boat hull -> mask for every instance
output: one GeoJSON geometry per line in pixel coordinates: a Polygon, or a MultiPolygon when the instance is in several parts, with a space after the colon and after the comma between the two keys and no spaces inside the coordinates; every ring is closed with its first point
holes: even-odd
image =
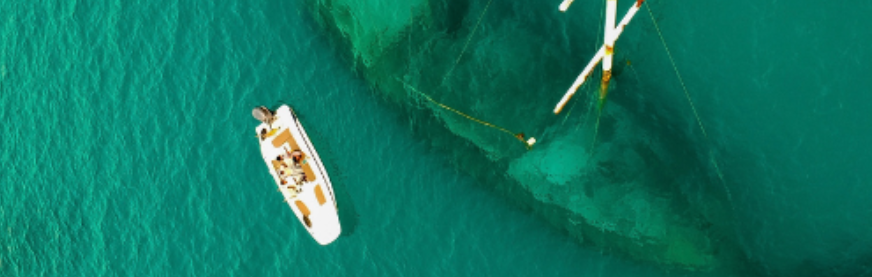
{"type": "Polygon", "coordinates": [[[335,197],[330,179],[320,157],[302,125],[290,107],[283,104],[275,113],[273,122],[260,124],[256,129],[260,143],[261,152],[268,169],[284,199],[304,227],[319,245],[327,245],[336,240],[341,233],[341,229],[335,197]],[[298,150],[303,153],[303,157],[300,163],[302,170],[299,183],[293,178],[280,173],[287,170],[292,162],[289,158],[291,153],[298,150]],[[280,156],[284,157],[282,161],[276,159],[280,156]]]}

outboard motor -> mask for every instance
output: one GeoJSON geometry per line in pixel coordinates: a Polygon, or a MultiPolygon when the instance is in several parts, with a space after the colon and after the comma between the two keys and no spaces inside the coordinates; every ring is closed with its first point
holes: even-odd
{"type": "Polygon", "coordinates": [[[263,106],[259,106],[255,108],[254,108],[252,112],[252,116],[258,120],[270,126],[274,119],[274,117],[273,112],[271,111],[267,108],[263,106]]]}

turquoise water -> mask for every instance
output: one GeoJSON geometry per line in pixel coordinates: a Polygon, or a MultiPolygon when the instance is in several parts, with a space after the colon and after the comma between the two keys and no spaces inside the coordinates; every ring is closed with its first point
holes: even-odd
{"type": "MultiPolygon", "coordinates": [[[[658,150],[668,154],[629,158],[639,153],[598,149],[612,163],[608,181],[632,179],[622,167],[670,171],[663,174],[642,173],[646,181],[628,191],[640,194],[639,186],[675,201],[665,218],[711,220],[706,242],[736,253],[715,269],[696,271],[672,268],[656,261],[674,258],[625,246],[637,242],[622,236],[621,229],[568,228],[560,196],[551,203],[527,184],[524,163],[511,157],[548,163],[549,149],[587,151],[557,138],[589,135],[582,116],[586,99],[576,101],[574,115],[564,122],[546,116],[574,71],[539,86],[512,82],[511,67],[523,63],[522,56],[498,53],[529,53],[530,60],[542,44],[556,47],[546,57],[580,48],[576,56],[556,64],[577,71],[592,52],[596,30],[577,31],[586,25],[593,26],[599,7],[585,10],[579,0],[563,20],[557,18],[556,3],[537,10],[532,3],[495,2],[468,55],[474,62],[458,67],[454,76],[486,76],[504,85],[534,87],[527,93],[548,96],[501,115],[494,120],[513,129],[520,129],[543,140],[530,152],[501,150],[512,141],[499,141],[487,149],[489,140],[499,140],[483,130],[481,139],[464,133],[447,115],[399,106],[387,87],[372,88],[373,73],[360,69],[336,35],[315,21],[309,5],[292,1],[135,2],[7,1],[0,4],[0,276],[449,276],[483,274],[487,276],[872,276],[870,137],[870,36],[861,18],[872,11],[872,3],[787,5],[788,3],[742,1],[726,3],[655,1],[651,5],[702,117],[710,140],[702,138],[646,13],[641,13],[617,46],[634,66],[622,68],[612,91],[599,149],[621,149],[623,136],[644,136],[663,142],[658,150]],[[332,172],[344,227],[343,237],[327,247],[317,246],[295,219],[266,173],[252,131],[256,123],[249,110],[257,105],[293,104],[332,172]],[[712,150],[727,181],[720,183],[707,160],[712,150]],[[500,35],[518,30],[539,35],[543,41],[500,35]],[[519,113],[537,124],[517,122],[519,113]],[[654,167],[652,161],[668,161],[668,166],[654,167]]],[[[451,1],[440,9],[467,16],[448,18],[446,40],[408,36],[409,45],[401,45],[440,60],[453,61],[458,51],[442,54],[425,51],[420,41],[458,50],[484,7],[484,2],[451,1]]],[[[428,60],[418,58],[410,82],[442,78],[447,65],[433,65],[442,70],[425,71],[428,60]]],[[[452,86],[467,85],[472,92],[490,85],[475,77],[465,78],[452,86]]],[[[469,105],[476,116],[495,109],[482,100],[469,105]]],[[[462,105],[462,91],[434,96],[462,105]]],[[[574,184],[574,174],[547,180],[562,184],[574,184]]],[[[526,94],[504,103],[522,103],[534,97],[526,94]]],[[[554,170],[580,170],[593,161],[554,170]]],[[[613,185],[587,189],[600,196],[613,185]]],[[[410,14],[397,13],[394,19],[405,22],[410,14]]],[[[617,207],[641,202],[608,202],[617,207]]],[[[548,68],[546,61],[530,67],[548,68]]]]}

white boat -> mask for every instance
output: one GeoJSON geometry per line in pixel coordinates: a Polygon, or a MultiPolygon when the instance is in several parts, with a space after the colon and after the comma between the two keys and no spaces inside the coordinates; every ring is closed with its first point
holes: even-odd
{"type": "Polygon", "coordinates": [[[283,197],[303,226],[320,245],[327,245],[337,239],[341,232],[340,224],[337,207],[331,182],[321,159],[293,110],[288,105],[282,105],[275,113],[264,107],[255,108],[252,115],[263,123],[255,128],[264,160],[283,197]]]}

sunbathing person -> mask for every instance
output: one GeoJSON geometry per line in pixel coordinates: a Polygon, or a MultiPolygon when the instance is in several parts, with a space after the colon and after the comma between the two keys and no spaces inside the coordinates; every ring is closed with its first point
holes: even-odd
{"type": "Polygon", "coordinates": [[[302,161],[304,157],[304,153],[299,150],[295,150],[291,153],[290,154],[292,159],[295,165],[296,164],[301,164],[302,161]]]}

